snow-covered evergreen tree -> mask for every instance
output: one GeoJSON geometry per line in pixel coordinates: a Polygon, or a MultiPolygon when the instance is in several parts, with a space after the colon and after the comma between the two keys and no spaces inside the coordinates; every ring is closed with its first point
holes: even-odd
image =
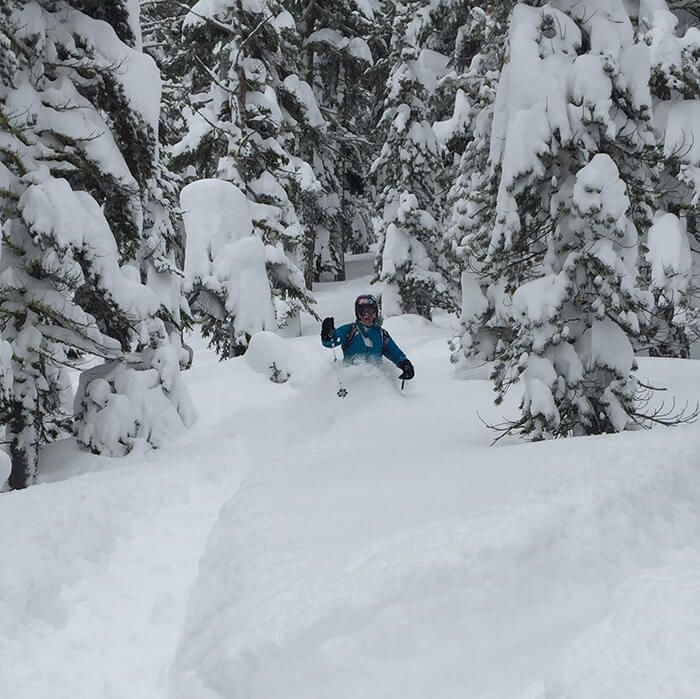
{"type": "MultiPolygon", "coordinates": [[[[303,245],[318,220],[322,189],[309,163],[299,157],[302,119],[306,130],[321,126],[323,121],[310,86],[296,74],[295,25],[291,14],[276,0],[235,2],[228,0],[220,3],[198,2],[193,6],[184,23],[184,40],[190,44],[191,67],[195,91],[191,98],[191,107],[186,110],[187,133],[174,147],[174,166],[182,170],[189,166],[194,177],[223,179],[239,189],[252,204],[256,204],[253,234],[263,241],[274,310],[278,328],[297,333],[300,309],[310,309],[311,299],[298,268],[304,264],[303,245]]],[[[217,337],[231,336],[242,337],[231,324],[232,318],[219,318],[209,314],[209,309],[195,305],[192,310],[204,320],[206,333],[216,332],[217,337]]],[[[214,341],[220,351],[240,353],[246,346],[236,343],[230,345],[214,341]]],[[[233,236],[238,237],[235,221],[231,221],[233,236]]]]}
{"type": "Polygon", "coordinates": [[[640,39],[649,47],[651,70],[649,82],[653,98],[655,130],[659,140],[659,171],[658,184],[655,190],[657,216],[646,241],[648,266],[645,270],[655,294],[657,309],[653,319],[652,330],[655,340],[651,349],[654,354],[688,357],[691,342],[697,341],[700,329],[698,314],[700,281],[697,277],[698,262],[696,250],[700,237],[700,130],[700,29],[686,26],[680,19],[684,13],[675,14],[668,9],[665,2],[641,3],[638,20],[640,39]]]}
{"type": "Polygon", "coordinates": [[[386,134],[385,142],[379,156],[372,165],[373,175],[381,192],[382,230],[378,263],[378,277],[385,284],[382,296],[383,311],[386,316],[408,311],[430,317],[432,307],[450,308],[453,304],[452,290],[441,272],[441,239],[436,222],[441,210],[441,196],[435,179],[442,166],[440,146],[431,125],[429,95],[446,69],[448,58],[438,52],[422,47],[423,34],[430,29],[429,7],[416,3],[398,6],[393,25],[392,54],[393,67],[389,76],[383,114],[380,123],[386,134]]]}
{"type": "MultiPolygon", "coordinates": [[[[138,20],[131,2],[102,3],[45,1],[6,3],[0,19],[3,48],[0,75],[0,210],[3,232],[0,266],[0,321],[4,338],[12,347],[13,384],[1,403],[12,459],[10,486],[17,488],[31,484],[36,476],[39,447],[69,425],[71,388],[64,367],[77,365],[83,353],[116,360],[131,350],[166,345],[170,341],[161,316],[179,312],[179,298],[164,299],[146,285],[162,236],[154,217],[150,232],[144,235],[144,219],[149,220],[155,210],[150,204],[157,188],[157,157],[156,138],[159,103],[159,77],[154,63],[138,51],[138,20]]],[[[158,269],[162,283],[171,273],[158,269]]]]}
{"type": "Polygon", "coordinates": [[[374,60],[369,43],[381,14],[379,4],[345,0],[341,2],[328,1],[292,3],[303,47],[301,72],[313,89],[326,123],[317,143],[310,143],[314,153],[308,158],[325,192],[321,206],[326,218],[317,229],[313,264],[314,278],[318,280],[322,273],[338,280],[344,279],[344,252],[366,251],[372,241],[371,211],[367,196],[369,189],[366,185],[368,157],[374,150],[372,115],[373,97],[371,90],[374,60]]]}
{"type": "Polygon", "coordinates": [[[185,127],[182,110],[187,94],[187,75],[182,73],[187,63],[181,32],[182,21],[188,10],[188,4],[167,0],[142,0],[140,4],[144,51],[156,61],[162,77],[162,92],[158,130],[158,147],[154,154],[155,166],[153,176],[148,180],[144,189],[144,231],[145,245],[142,256],[145,268],[141,276],[163,299],[163,315],[170,330],[181,329],[183,322],[183,310],[188,318],[188,309],[183,294],[183,276],[185,236],[179,204],[179,194],[182,187],[182,178],[171,170],[169,146],[178,141],[182,135],[185,127]]]}
{"type": "MultiPolygon", "coordinates": [[[[170,146],[180,141],[186,130],[186,123],[183,113],[184,108],[189,104],[189,93],[197,91],[198,87],[193,81],[198,77],[192,70],[194,59],[189,52],[194,48],[192,44],[183,40],[182,31],[183,21],[196,0],[141,0],[141,26],[143,37],[143,50],[155,60],[161,73],[162,83],[161,115],[159,137],[162,142],[170,146]]],[[[206,54],[199,58],[205,59],[206,54]]],[[[163,154],[169,156],[167,151],[163,154]]]]}
{"type": "Polygon", "coordinates": [[[511,428],[534,438],[621,431],[637,413],[635,402],[637,383],[632,373],[636,366],[631,338],[638,338],[654,302],[650,294],[637,287],[639,242],[636,228],[627,214],[631,204],[614,162],[607,154],[598,154],[576,174],[574,182],[560,188],[550,203],[556,223],[555,240],[550,241],[542,276],[520,285],[513,295],[511,315],[518,330],[517,337],[499,352],[495,368],[496,386],[501,396],[515,380],[524,382],[523,417],[511,428]]]}
{"type": "Polygon", "coordinates": [[[161,343],[159,347],[149,348],[138,354],[127,357],[127,361],[111,361],[82,373],[75,401],[77,418],[75,433],[78,443],[95,453],[117,456],[126,455],[140,443],[156,448],[163,446],[185,426],[190,427],[197,417],[180,371],[181,353],[177,338],[170,343],[161,343]]]}
{"type": "Polygon", "coordinates": [[[656,186],[664,169],[653,127],[649,47],[636,37],[633,25],[622,2],[556,0],[540,8],[518,3],[511,13],[508,40],[508,60],[500,76],[494,104],[487,162],[481,159],[482,173],[467,169],[459,184],[467,196],[454,198],[452,242],[465,261],[464,289],[473,310],[468,340],[491,338],[484,346],[497,359],[494,377],[499,398],[520,375],[526,380],[522,419],[509,426],[513,431],[537,437],[623,429],[630,419],[637,419],[634,392],[632,345],[646,348],[655,340],[648,332],[654,307],[651,295],[638,286],[640,254],[657,207],[656,186]],[[504,323],[515,337],[499,338],[495,330],[504,323]]]}
{"type": "MultiPolygon", "coordinates": [[[[245,353],[251,335],[261,331],[276,329],[272,296],[265,263],[275,262],[270,253],[259,238],[253,235],[255,219],[265,215],[265,206],[252,203],[235,185],[224,180],[213,178],[192,182],[182,190],[181,198],[188,235],[186,257],[187,290],[193,306],[202,316],[202,332],[220,357],[236,356],[245,353]]],[[[297,284],[303,284],[301,273],[297,270],[297,284]]]]}
{"type": "Polygon", "coordinates": [[[490,141],[496,90],[504,61],[507,42],[508,11],[502,2],[488,11],[479,7],[471,8],[469,21],[462,26],[455,48],[456,67],[461,68],[452,119],[436,126],[445,143],[463,133],[466,141],[448,197],[448,208],[444,243],[454,278],[461,278],[462,303],[460,317],[463,333],[452,341],[452,361],[476,364],[493,360],[499,343],[508,342],[513,336],[503,284],[500,280],[491,278],[484,271],[483,260],[488,252],[479,247],[488,244],[488,236],[483,234],[491,224],[491,215],[496,206],[497,174],[489,165],[490,141]]]}

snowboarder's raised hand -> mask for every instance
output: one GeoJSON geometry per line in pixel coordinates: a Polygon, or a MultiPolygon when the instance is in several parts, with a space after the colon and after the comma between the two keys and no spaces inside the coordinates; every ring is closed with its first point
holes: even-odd
{"type": "Polygon", "coordinates": [[[329,342],[333,340],[335,334],[334,319],[333,317],[326,317],[322,322],[321,335],[321,339],[326,342],[329,342]]]}
{"type": "Polygon", "coordinates": [[[404,359],[399,365],[399,367],[403,373],[399,377],[399,379],[404,380],[409,380],[413,378],[415,374],[414,367],[408,359],[404,359]]]}

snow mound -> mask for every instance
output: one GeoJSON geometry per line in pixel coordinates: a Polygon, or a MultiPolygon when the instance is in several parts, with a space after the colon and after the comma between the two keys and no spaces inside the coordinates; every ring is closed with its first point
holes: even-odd
{"type": "Polygon", "coordinates": [[[642,573],[617,591],[610,614],[574,644],[552,682],[549,696],[560,696],[569,699],[617,699],[622,696],[640,699],[659,697],[695,697],[700,685],[700,667],[695,660],[700,655],[700,558],[696,551],[687,549],[672,557],[666,565],[642,573]],[[605,654],[605,662],[601,662],[601,648],[605,654]]]}
{"type": "MultiPolygon", "coordinates": [[[[659,431],[470,452],[469,459],[439,446],[423,411],[409,412],[412,402],[385,401],[378,389],[361,395],[359,407],[342,412],[353,394],[365,391],[361,371],[346,400],[316,398],[320,413],[335,410],[338,418],[297,433],[296,447],[281,460],[252,475],[222,510],[203,556],[170,678],[170,699],[297,698],[410,698],[472,696],[495,698],[569,696],[580,698],[605,696],[606,678],[615,678],[625,650],[636,646],[635,633],[652,640],[656,629],[669,633],[668,653],[676,654],[685,633],[694,633],[697,616],[683,620],[681,609],[698,609],[700,588],[689,584],[664,620],[664,586],[648,587],[643,571],[664,571],[681,549],[694,546],[700,521],[700,473],[695,466],[700,430],[690,426],[672,443],[659,431]],[[601,657],[599,641],[584,645],[589,633],[610,640],[614,651],[601,657]],[[597,659],[599,674],[588,677],[583,670],[597,659]],[[639,619],[645,599],[657,606],[639,619]],[[642,585],[636,599],[625,594],[630,586],[642,585]],[[318,449],[321,437],[332,449],[318,449]]],[[[644,694],[641,676],[634,677],[631,652],[624,672],[629,671],[628,696],[652,699],[654,685],[644,694]]]]}
{"type": "Polygon", "coordinates": [[[277,334],[267,331],[262,331],[252,335],[245,357],[248,364],[254,371],[265,375],[275,383],[285,383],[292,375],[298,375],[302,359],[290,348],[290,344],[277,334]]]}

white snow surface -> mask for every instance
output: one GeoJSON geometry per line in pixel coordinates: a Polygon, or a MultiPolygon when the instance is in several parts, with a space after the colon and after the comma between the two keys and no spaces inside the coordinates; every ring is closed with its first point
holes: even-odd
{"type": "MultiPolygon", "coordinates": [[[[305,315],[302,337],[282,340],[265,333],[251,341],[251,356],[219,363],[195,336],[195,366],[184,375],[200,419],[161,449],[112,459],[80,452],[72,439],[56,443],[42,454],[42,484],[0,499],[0,672],[3,697],[10,699],[218,699],[371,698],[590,699],[697,697],[700,648],[700,425],[533,444],[510,442],[489,446],[494,436],[482,423],[516,415],[517,395],[495,408],[489,381],[464,379],[450,364],[445,340],[454,331],[413,316],[392,317],[384,325],[416,366],[416,378],[401,391],[394,367],[344,369],[318,341],[318,323],[305,315]],[[286,383],[272,383],[264,368],[277,357],[292,375],[286,383]],[[344,400],[335,395],[340,381],[350,392],[344,400]]],[[[348,282],[316,284],[319,315],[334,315],[337,325],[350,320],[356,294],[382,289],[370,284],[372,254],[348,260],[348,282]]],[[[697,361],[640,359],[640,378],[682,401],[698,395],[697,361]]]]}

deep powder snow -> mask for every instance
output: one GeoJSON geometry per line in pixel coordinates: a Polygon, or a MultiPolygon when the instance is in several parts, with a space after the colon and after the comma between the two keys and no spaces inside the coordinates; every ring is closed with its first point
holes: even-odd
{"type": "MultiPolygon", "coordinates": [[[[700,464],[700,426],[533,444],[511,442],[490,448],[493,435],[479,419],[494,423],[516,408],[517,395],[504,407],[493,407],[487,372],[454,373],[445,342],[453,331],[412,316],[399,316],[384,324],[415,365],[418,376],[401,391],[394,368],[344,370],[318,342],[318,324],[306,317],[301,338],[252,343],[250,357],[220,363],[204,348],[197,352],[195,367],[185,376],[201,419],[164,449],[109,460],[78,452],[71,440],[54,445],[44,456],[42,485],[0,497],[0,665],[4,696],[13,699],[122,699],[194,699],[352,697],[610,698],[695,697],[700,680],[696,659],[700,654],[700,464]],[[267,360],[276,357],[290,380],[280,385],[268,380],[267,360]],[[343,401],[335,395],[340,379],[350,392],[343,401]]],[[[369,290],[367,257],[350,259],[350,282],[316,286],[319,315],[333,314],[337,324],[349,320],[355,294],[369,290]]],[[[696,396],[698,363],[687,360],[641,360],[640,375],[682,399],[696,396]]]]}

